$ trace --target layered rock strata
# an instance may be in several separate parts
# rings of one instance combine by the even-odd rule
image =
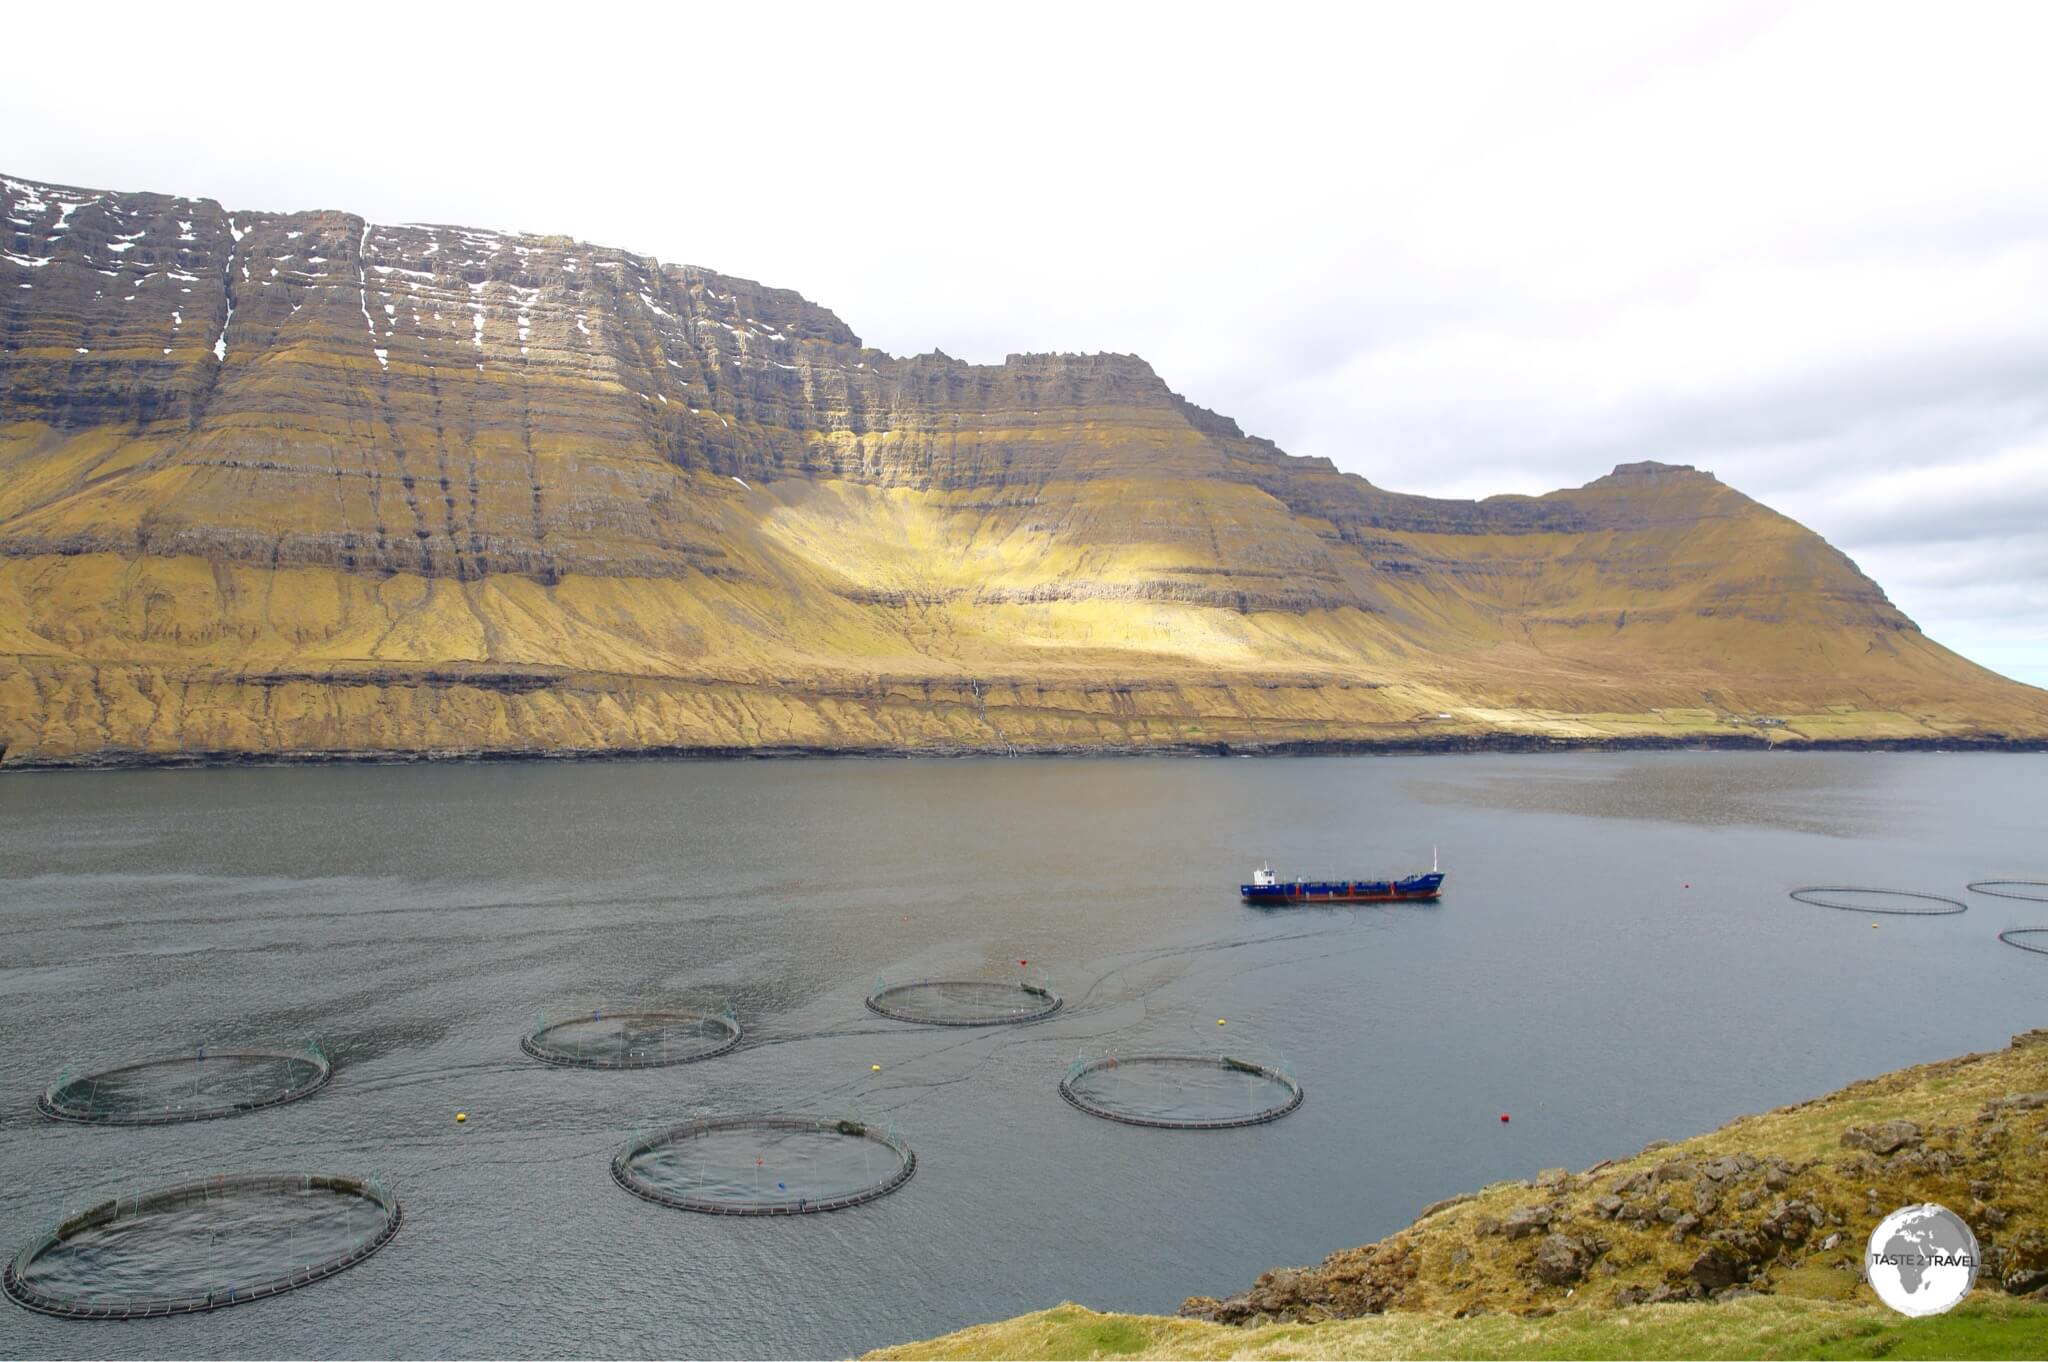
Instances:
[[[1810,533],[1696,470],[1636,463],[1575,491],[1464,502],[1404,496],[1279,449],[1181,398],[1135,356],[1017,355],[994,367],[870,350],[837,316],[789,291],[557,237],[224,209],[214,202],[0,180],[0,736],[6,764],[193,756],[599,751],[643,748],[1005,750],[1666,739],[2005,741],[2048,738],[2048,695],[1993,677],[1927,640],[1851,562]]]

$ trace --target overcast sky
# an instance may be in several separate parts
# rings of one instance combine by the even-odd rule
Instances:
[[[1025,350],[1138,352],[1178,390],[1299,454],[1320,454],[1391,489],[1468,497],[1576,485],[1642,457],[1695,464],[1814,527],[1858,560],[1932,636],[2005,673],[2048,686],[2048,4],[1579,5],[1189,6],[605,5],[561,6],[32,6],[10,15],[0,121],[0,170],[68,183],[214,197],[235,208],[342,208],[385,222],[425,220],[562,233],[792,287],[836,310],[870,345],[992,362]]]

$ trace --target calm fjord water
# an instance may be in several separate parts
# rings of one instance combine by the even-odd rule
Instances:
[[[2000,945],[1997,929],[2048,920],[2048,908],[1963,893],[1971,878],[2048,878],[2048,759],[2038,755],[1675,754],[1259,760],[649,762],[41,775],[0,780],[0,1244],[10,1254],[63,1208],[215,1171],[377,1171],[405,1203],[405,1228],[379,1256],[331,1281],[242,1309],[123,1326],[61,1323],[0,1303],[7,1355],[836,1355],[1071,1300],[1153,1312],[1394,1231],[1428,1201],[1496,1179],[1593,1162],[1905,1064],[1998,1045],[2048,1018],[2048,960]],[[669,1211],[624,1194],[609,1180],[608,1159],[634,1131],[703,1114],[765,1108],[892,1121],[919,1154],[918,1175],[895,1196],[835,1215],[735,1221]],[[33,1098],[68,1063],[112,1062],[207,1042],[280,1042],[320,1038],[337,1072],[316,1097],[236,1119],[149,1129],[78,1129],[42,1119]],[[1181,1048],[1285,1059],[1307,1087],[1307,1103],[1277,1125],[1218,1133],[1153,1132],[1090,1119],[1059,1100],[1055,1083],[1075,1056]],[[730,1000],[748,1032],[738,1051],[698,1065],[634,1072],[554,1071],[523,1057],[516,1041],[549,1008]],[[1015,973],[1019,958],[1048,970],[1067,1007],[1041,1026],[970,1031],[903,1026],[863,1010],[879,978]],[[1442,905],[1252,911],[1234,889],[1260,857],[1289,875],[1408,871],[1426,865],[1435,843],[1451,876]],[[1788,888],[1828,882],[1919,887],[1970,901],[1961,917],[1877,918],[1787,902]]]

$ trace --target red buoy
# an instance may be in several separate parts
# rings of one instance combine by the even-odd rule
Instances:
[[[1509,1123],[1510,1119],[1510,1114],[1503,1112],[1500,1116],[1500,1121],[1503,1123]]]

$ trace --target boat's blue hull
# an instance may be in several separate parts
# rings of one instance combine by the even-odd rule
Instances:
[[[1443,872],[1434,871],[1393,881],[1298,881],[1269,885],[1241,884],[1241,895],[1246,903],[1273,905],[1277,904],[1424,901],[1438,899],[1445,876]]]

